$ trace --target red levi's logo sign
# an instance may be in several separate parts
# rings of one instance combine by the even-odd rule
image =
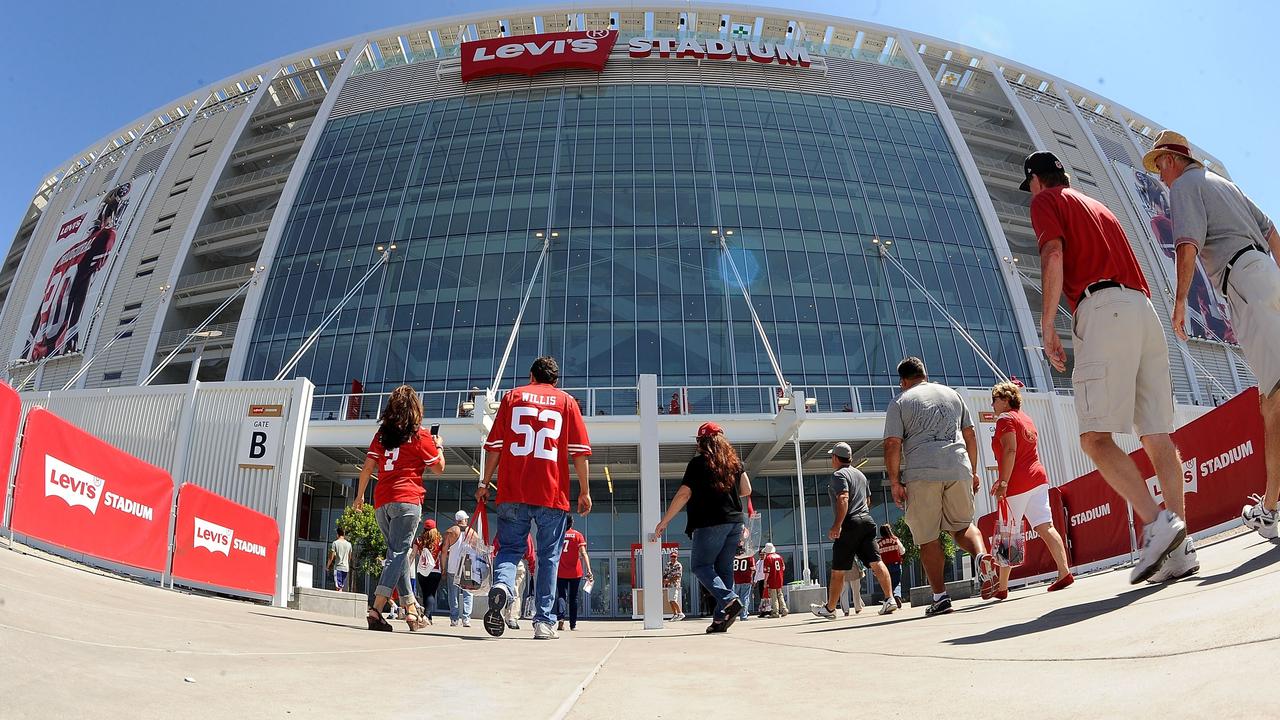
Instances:
[[[0,383],[0,466],[7,468],[11,466],[16,440],[19,430],[21,414],[21,401],[19,396],[13,388],[6,384]],[[7,489],[4,483],[0,481],[0,524],[2,524],[5,511]]]
[[[64,223],[61,227],[58,234],[57,240],[61,241],[77,232],[88,214],[84,214]]]
[[[585,30],[495,38],[463,43],[461,53],[461,80],[465,82],[491,76],[509,74],[535,75],[558,69],[583,69],[601,73],[617,40],[617,31],[599,30]]]
[[[28,415],[17,474],[11,523],[14,531],[103,559],[159,572],[164,571],[173,487],[171,475],[108,444],[47,411],[37,408]]]
[[[278,524],[271,517],[233,502],[195,485],[184,484],[179,491],[177,520],[175,526],[173,573],[175,579],[271,596],[275,591],[276,569],[279,546]]]

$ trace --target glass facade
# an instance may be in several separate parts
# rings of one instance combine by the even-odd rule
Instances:
[[[530,358],[547,352],[560,358],[566,388],[634,387],[638,373],[656,373],[662,386],[776,386],[776,380],[738,283],[744,283],[788,381],[798,386],[895,385],[894,366],[905,353],[923,356],[936,379],[955,385],[988,385],[994,378],[975,353],[894,267],[879,257],[873,238],[893,240],[892,251],[1010,374],[1027,377],[1026,360],[997,261],[966,182],[936,116],[903,108],[784,91],[684,85],[570,87],[450,98],[335,119],[325,128],[288,221],[256,322],[245,379],[270,378],[377,259],[376,244],[396,242],[394,257],[351,302],[296,369],[323,393],[342,394],[358,379],[367,392],[385,392],[404,382],[426,391],[489,386],[529,283],[537,281],[501,388],[524,379]],[[757,391],[730,409],[764,411],[772,398]],[[551,240],[542,278],[530,277],[546,236]]]

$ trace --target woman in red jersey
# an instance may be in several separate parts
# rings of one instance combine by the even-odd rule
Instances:
[[[412,569],[407,561],[411,545],[420,523],[424,496],[423,472],[426,468],[438,475],[444,471],[445,463],[439,440],[421,427],[423,412],[421,401],[411,387],[404,385],[393,390],[380,419],[381,425],[370,446],[359,480],[359,487],[354,505],[357,510],[363,507],[366,488],[375,470],[379,477],[374,489],[375,518],[387,544],[387,561],[383,569],[367,619],[369,630],[391,631],[391,627],[381,615],[395,588],[406,604],[407,624],[412,632],[425,627],[426,623],[416,605],[410,577]]]
[[[1023,517],[1046,544],[1058,568],[1059,578],[1047,589],[1051,592],[1065,588],[1075,581],[1070,572],[1062,539],[1053,525],[1049,502],[1047,474],[1038,457],[1036,428],[1030,417],[1021,411],[1021,388],[1013,382],[1002,382],[992,387],[992,407],[998,418],[991,446],[999,466],[999,478],[991,493],[998,499],[1007,499],[1013,521],[1020,529]],[[999,583],[995,598],[1002,600],[1007,598],[1010,567],[1000,566]]]

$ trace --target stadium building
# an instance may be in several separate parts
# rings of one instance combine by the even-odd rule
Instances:
[[[683,4],[635,8],[549,6],[432,20],[340,40],[261,64],[148,112],[62,163],[40,183],[0,271],[0,336],[13,338],[6,371],[21,390],[306,377],[315,383],[296,547],[316,564],[354,487],[384,394],[403,382],[415,386],[444,428],[450,471],[428,481],[427,511],[443,522],[469,501],[492,398],[526,378],[530,359],[545,352],[561,359],[564,386],[580,398],[593,440],[596,512],[578,525],[588,537],[597,580],[591,615],[631,613],[632,544],[638,542],[639,419],[657,405],[664,503],[678,482],[698,423],[711,416],[722,422],[749,465],[764,534],[811,573],[826,575],[826,449],[849,440],[869,477],[884,481],[879,436],[901,356],[921,355],[937,381],[984,389],[1006,374],[1034,389],[1033,415],[1057,440],[1044,452],[1056,483],[1089,468],[1075,445],[1069,378],[1050,371],[1039,350],[1039,264],[1022,181],[1021,159],[1034,149],[1051,149],[1068,164],[1075,186],[1110,206],[1125,227],[1168,329],[1173,258],[1164,188],[1139,163],[1161,125],[1071,82],[982,50],[858,20],[751,6]],[[1232,341],[1224,303],[1199,278],[1191,305],[1194,341],[1181,346],[1169,331],[1173,383],[1183,418],[1254,383]],[[885,487],[877,487],[875,513],[882,521],[897,516]],[[638,389],[638,375],[657,375],[657,400]],[[1057,329],[1070,350],[1070,321],[1063,315]],[[984,409],[986,393],[969,393],[974,413]],[[990,424],[979,434],[987,467]]]

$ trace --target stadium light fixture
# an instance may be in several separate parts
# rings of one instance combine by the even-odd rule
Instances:
[[[784,396],[777,398],[777,407],[782,408],[789,406],[791,403],[791,398]]]
[[[544,237],[544,233],[542,232],[537,232],[536,234],[535,232],[535,237],[539,238],[543,238]]]
[[[475,408],[475,403],[472,401],[464,401],[460,406],[461,410],[466,413],[472,413]]]
[[[817,406],[817,397],[809,397],[805,399],[805,406],[807,410],[814,410]]]

